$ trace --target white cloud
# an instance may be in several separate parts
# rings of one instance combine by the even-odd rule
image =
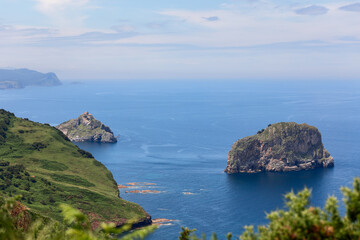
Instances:
[[[360,20],[359,14],[338,10],[349,3],[320,4],[328,10],[327,14],[312,16],[296,14],[295,10],[307,8],[309,3],[299,2],[293,5],[276,5],[264,0],[253,1],[247,0],[244,7],[243,0],[231,0],[232,5],[224,5],[215,11],[186,9],[158,10],[156,16],[135,16],[124,24],[114,21],[115,17],[122,16],[120,9],[110,20],[105,17],[102,24],[94,24],[95,18],[83,23],[87,16],[93,13],[89,8],[93,6],[94,0],[31,0],[37,3],[36,9],[52,21],[43,21],[43,27],[0,25],[0,55],[5,57],[0,59],[0,65],[34,68],[45,71],[54,71],[68,78],[112,78],[120,76],[124,78],[162,78],[174,77],[183,78],[260,77],[286,77],[296,75],[312,78],[317,74],[324,77],[343,76],[345,71],[350,77],[360,75],[360,70],[356,64],[360,60],[359,51],[360,28],[356,25]],[[94,17],[100,17],[102,12],[97,12]]]
[[[360,19],[360,15],[349,14],[339,9],[344,3],[328,4],[324,7],[328,13],[324,15],[319,15],[315,18],[299,15],[293,12],[298,9],[308,9],[307,5],[280,8],[276,5],[266,4],[262,5],[257,2],[249,2],[246,12],[242,7],[224,8],[210,11],[188,10],[165,10],[157,13],[166,20],[157,24],[152,24],[149,29],[156,29],[146,32],[132,24],[115,25],[110,29],[91,29],[83,27],[82,22],[86,17],[84,10],[91,7],[91,0],[36,0],[38,9],[56,22],[54,28],[58,30],[56,35],[49,36],[47,43],[67,43],[80,42],[98,45],[127,44],[150,45],[158,44],[163,45],[189,45],[202,48],[253,47],[253,46],[296,42],[321,42],[325,44],[341,42],[348,45],[349,41],[338,40],[347,37],[360,38],[360,33],[355,26]],[[161,25],[170,25],[163,29]]]
[[[319,15],[315,18],[311,18],[296,14],[293,8],[281,9],[274,5],[272,8],[268,5],[263,8],[258,7],[248,12],[243,12],[242,9],[228,9],[209,11],[171,10],[159,12],[163,15],[180,20],[184,20],[188,27],[187,31],[178,32],[173,34],[137,36],[132,39],[123,39],[118,42],[131,43],[132,40],[137,43],[148,41],[152,43],[159,43],[190,44],[205,47],[242,47],[289,42],[314,41],[321,41],[325,43],[332,43],[344,36],[355,36],[360,37],[360,31],[355,27],[355,23],[360,21],[360,15],[349,14],[343,11],[338,10],[339,4],[329,5],[324,8],[328,13],[324,15]],[[222,21],[207,21],[203,16],[216,16]]]
[[[37,8],[42,12],[49,15],[52,14],[56,13],[60,11],[64,11],[68,9],[69,8],[77,8],[85,6],[89,1],[90,0],[36,0],[38,3]]]
[[[311,16],[322,15],[326,14],[328,11],[329,10],[325,7],[316,5],[314,5],[307,7],[294,10],[296,11],[294,12],[300,15],[307,15]]]
[[[353,3],[355,4],[351,4],[344,6],[343,6],[339,8],[340,10],[349,11],[356,12],[360,12],[360,3]]]
[[[130,25],[124,24],[122,25],[116,25],[111,27],[111,29],[117,32],[135,32],[135,27],[134,27]]]
[[[91,2],[88,0],[35,0],[37,3],[36,7],[38,11],[46,15],[51,19],[52,23],[58,26],[63,27],[70,27],[74,28],[83,26],[83,21],[88,17],[84,12],[85,9],[90,8],[89,3]]]

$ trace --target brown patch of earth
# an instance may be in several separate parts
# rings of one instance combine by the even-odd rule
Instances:
[[[118,186],[116,186],[120,189],[131,188],[136,188],[147,187],[154,186],[158,185],[156,183],[142,182],[129,182],[131,183],[122,184],[118,184]]]
[[[126,223],[127,220],[122,218],[114,219],[111,221],[104,221],[104,220],[100,215],[91,212],[87,214],[89,218],[91,224],[91,228],[92,230],[99,229],[101,225],[102,222],[109,223],[113,223],[117,226],[120,226]]]
[[[153,190],[133,190],[129,191],[125,191],[125,193],[137,193],[144,194],[153,193],[157,194],[162,192],[161,191]]]
[[[140,185],[145,186],[152,186],[156,185],[155,183],[141,182],[129,182],[131,183],[126,183],[127,185],[132,186],[142,186]]]
[[[183,192],[184,195],[194,195],[196,193],[188,192]]]

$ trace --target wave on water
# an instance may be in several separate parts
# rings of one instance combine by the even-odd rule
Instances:
[[[150,149],[153,148],[174,148],[179,146],[176,144],[169,143],[167,144],[161,144],[157,145],[147,144],[142,144],[140,148],[143,150],[146,155],[150,154]]]

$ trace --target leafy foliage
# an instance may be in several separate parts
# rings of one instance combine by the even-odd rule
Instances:
[[[94,158],[92,154],[84,150],[80,149],[77,150],[83,157],[88,158]]]
[[[90,222],[84,214],[68,205],[64,204],[60,204],[61,211],[64,219],[63,225],[55,221],[48,221],[45,219],[39,219],[31,223],[31,218],[27,208],[18,201],[19,197],[14,198],[9,198],[5,200],[1,199],[0,216],[0,239],[15,240],[110,240],[114,239],[127,240],[138,240],[143,239],[150,234],[156,229],[156,226],[150,226],[137,230],[131,231],[131,223],[118,228],[113,224],[102,223],[100,228],[92,231]],[[117,237],[122,234],[121,238]]]
[[[10,124],[10,120],[15,116],[13,114],[6,111],[2,109],[0,109],[0,145],[4,143],[7,136],[7,131]]]
[[[32,148],[35,150],[40,151],[40,150],[45,148],[48,146],[44,143],[40,142],[35,142],[32,144]]]
[[[286,210],[282,210],[274,211],[267,215],[270,222],[265,226],[259,226],[257,233],[254,229],[254,226],[246,226],[244,233],[238,238],[242,240],[287,240],[291,239],[298,240],[309,239],[307,240],[330,239],[360,239],[360,178],[354,178],[353,189],[345,187],[341,188],[344,198],[344,202],[346,209],[346,214],[342,217],[338,209],[338,200],[333,196],[328,198],[323,209],[310,206],[310,202],[311,190],[306,188],[297,194],[291,192],[286,195]],[[179,238],[181,240],[200,240],[195,234],[190,234],[196,230],[190,230],[187,228],[183,228]],[[232,239],[232,234],[230,233],[226,236],[228,240]],[[211,240],[217,240],[216,234],[213,234]],[[201,239],[206,240],[205,235]]]

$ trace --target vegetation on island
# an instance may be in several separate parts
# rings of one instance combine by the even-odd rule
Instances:
[[[130,220],[150,222],[150,217],[139,205],[120,199],[117,185],[111,173],[103,164],[99,162],[89,153],[80,149],[70,141],[62,132],[47,124],[42,124],[19,118],[4,110],[0,110],[0,196],[9,197],[21,195],[21,202],[32,212],[32,216],[39,216],[57,221],[62,221],[61,211],[57,207],[61,202],[80,210],[88,216],[93,228],[99,227],[100,222],[113,222],[120,225]]]
[[[88,112],[84,112],[86,113],[81,114],[78,118],[67,121],[57,126],[57,128],[65,134],[71,141],[78,142],[94,142],[109,143],[113,143],[117,142],[117,138],[114,135],[110,128],[98,120],[91,114]]]
[[[294,171],[305,170],[323,167],[334,167],[334,160],[323,146],[321,134],[317,128],[306,124],[298,124],[294,122],[281,122],[274,124],[269,124],[267,128],[259,131],[254,135],[243,138],[235,142],[229,152],[227,166],[225,170],[228,173],[234,173],[245,172],[252,173],[264,171]]]

